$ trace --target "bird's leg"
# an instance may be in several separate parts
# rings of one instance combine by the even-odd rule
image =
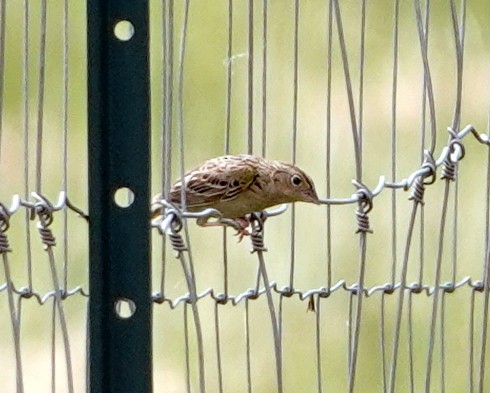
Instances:
[[[244,236],[249,236],[252,234],[247,230],[248,226],[249,228],[250,222],[247,217],[241,217],[231,220],[234,221],[237,232],[236,234],[239,238],[238,242],[241,242]]]
[[[208,222],[210,217],[201,217],[197,219],[197,224],[204,227],[209,226],[229,226],[237,230],[237,236],[239,236],[239,243],[243,238],[245,236],[249,236],[250,232],[247,229],[250,224],[249,220],[245,217],[241,217],[233,219],[227,218],[222,218],[217,221]]]

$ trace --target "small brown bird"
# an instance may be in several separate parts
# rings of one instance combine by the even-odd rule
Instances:
[[[207,218],[197,219],[198,224],[203,226],[220,225],[228,225],[236,228],[241,236],[249,234],[246,230],[249,224],[246,215],[253,212],[258,212],[275,205],[293,202],[302,202],[319,203],[313,182],[309,176],[296,166],[278,161],[272,161],[252,155],[228,155],[210,159],[198,167],[185,174],[184,181],[180,180],[175,183],[170,191],[169,199],[172,204],[181,207],[181,191],[184,183],[186,202],[186,209],[191,212],[197,212],[211,207],[222,213],[222,219],[218,222],[207,223]]]

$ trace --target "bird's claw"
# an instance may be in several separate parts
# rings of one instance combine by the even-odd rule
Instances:
[[[245,236],[249,236],[252,234],[246,229],[248,228],[244,228],[240,229],[237,229],[237,234],[236,232],[235,236],[238,236],[238,243],[240,243],[243,239]]]
[[[239,217],[241,218],[229,219],[222,219],[221,222],[225,225],[233,227],[237,232],[234,236],[238,236],[238,242],[241,242],[245,236],[249,236],[252,234],[248,231],[247,227],[248,228],[250,224],[250,220],[245,217]]]
[[[239,237],[238,243],[246,236],[250,236],[251,232],[247,229],[250,225],[250,220],[246,217],[241,217],[232,219],[228,218],[220,218],[216,221],[208,222],[209,217],[202,217],[197,220],[198,225],[203,226],[221,226],[230,227],[236,230],[237,232],[235,235]]]

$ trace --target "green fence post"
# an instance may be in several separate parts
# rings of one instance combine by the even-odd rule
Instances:
[[[151,346],[151,316],[149,203],[150,159],[148,38],[148,0],[87,0],[88,31],[89,206],[90,212],[90,269],[88,389],[91,393],[127,393],[152,392]],[[121,187],[128,187],[134,195],[131,205],[125,208],[115,204],[114,193]],[[116,304],[121,301],[122,306],[135,305],[125,318],[118,314]]]

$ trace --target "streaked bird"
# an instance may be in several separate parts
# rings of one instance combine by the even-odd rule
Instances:
[[[184,186],[185,202],[185,210],[192,212],[198,212],[208,208],[217,209],[222,215],[222,219],[218,222],[208,222],[206,217],[197,220],[198,224],[202,226],[229,225],[237,229],[241,237],[248,234],[247,229],[249,222],[245,215],[250,213],[262,211],[275,205],[294,202],[306,202],[318,204],[319,200],[312,179],[298,167],[284,162],[268,160],[257,156],[241,154],[243,155],[227,155],[211,159],[185,174],[184,178],[176,182],[172,187],[169,194],[169,202],[182,209],[182,190]],[[161,209],[153,209],[154,216],[162,213]],[[159,194],[154,200],[162,199]]]

